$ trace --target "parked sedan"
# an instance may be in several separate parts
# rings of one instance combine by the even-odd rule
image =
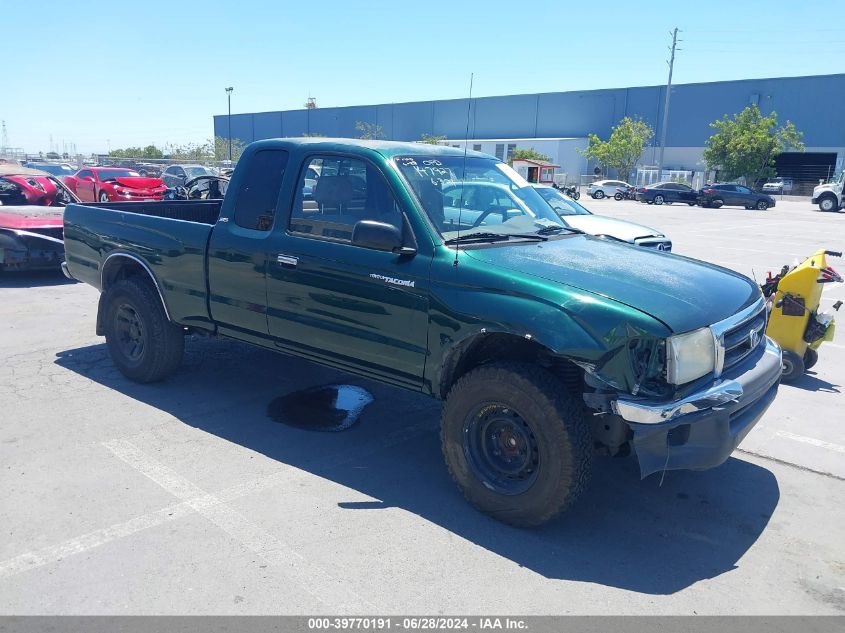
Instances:
[[[698,195],[696,191],[686,184],[673,182],[662,182],[645,186],[637,189],[636,198],[639,201],[659,205],[676,202],[685,203],[693,207],[697,202]]]
[[[171,188],[185,185],[186,181],[201,176],[211,176],[216,175],[209,169],[201,165],[170,165],[162,172],[161,177],[166,187]]]
[[[123,168],[98,168],[83,168],[73,176],[64,179],[68,186],[82,201],[97,201],[101,202],[118,201],[149,200],[161,200],[167,190],[160,178],[145,178],[135,171]]]
[[[69,176],[74,174],[74,169],[67,164],[29,162],[24,164],[25,167],[38,170],[42,172],[45,172],[55,176],[62,177]]]
[[[632,186],[626,182],[615,180],[602,180],[590,184],[587,191],[589,195],[595,199],[601,199],[607,197],[612,198],[617,192],[617,188],[628,188]]]
[[[595,215],[577,202],[565,196],[555,189],[544,185],[533,185],[539,194],[555,211],[567,225],[593,235],[603,236],[641,246],[668,252],[672,250],[672,242],[661,232],[646,226],[605,216]]]
[[[705,186],[699,193],[698,201],[703,207],[718,208],[725,206],[740,206],[751,209],[765,210],[776,205],[776,199],[765,193],[755,192],[746,186],[730,183],[718,183]]]

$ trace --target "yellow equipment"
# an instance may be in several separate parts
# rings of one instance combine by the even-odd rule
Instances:
[[[769,302],[770,310],[766,334],[777,342],[783,349],[783,370],[782,381],[787,383],[795,381],[818,361],[817,349],[823,341],[833,340],[834,328],[833,314],[818,312],[824,283],[843,282],[843,278],[825,261],[827,256],[841,257],[842,253],[822,249],[791,269],[785,265],[778,276],[769,275],[762,289]],[[843,302],[839,301],[832,307],[837,311]]]

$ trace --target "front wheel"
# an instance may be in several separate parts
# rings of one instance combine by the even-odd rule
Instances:
[[[804,374],[805,366],[801,356],[789,350],[783,350],[782,363],[782,374],[781,381],[788,384],[796,381]]]
[[[142,278],[133,277],[115,283],[106,292],[103,302],[105,333],[109,353],[115,365],[127,378],[140,383],[159,381],[174,373],[180,364],[184,353],[184,330],[168,320],[160,298],[151,283]]]
[[[768,205],[767,201],[763,200],[759,200],[756,204],[756,209],[759,210],[764,211],[768,209]]]
[[[592,446],[585,408],[555,377],[542,368],[526,363],[493,363],[473,370],[462,377],[450,391],[443,412],[441,432],[442,450],[449,471],[465,498],[477,509],[511,525],[526,527],[542,524],[568,508],[585,489],[590,474]]]
[[[576,191],[570,196],[576,201],[580,199],[580,192]]]
[[[821,211],[827,212],[834,211],[838,210],[838,205],[836,199],[831,196],[825,196],[820,200],[818,204]]]
[[[693,207],[691,206],[696,206],[696,202],[693,202],[689,201],[687,202],[688,206]]]
[[[803,360],[805,370],[812,368],[816,364],[818,360],[818,354],[817,350],[811,348],[807,348],[804,355]]]
[[[101,191],[98,197],[100,202],[109,202],[109,197],[106,191]]]

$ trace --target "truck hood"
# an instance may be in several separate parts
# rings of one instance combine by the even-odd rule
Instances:
[[[830,183],[826,184],[818,185],[813,190],[813,197],[815,197],[822,192],[827,191],[834,191],[834,184]]]
[[[523,243],[466,250],[464,255],[492,266],[537,277],[607,297],[637,309],[661,321],[674,332],[686,332],[721,321],[749,305],[760,296],[760,289],[751,279],[730,270],[697,260],[620,243],[579,235],[540,243]]]
[[[563,220],[568,224],[573,227],[594,235],[608,235],[627,242],[631,242],[638,238],[657,236],[664,237],[663,233],[652,228],[638,224],[604,216],[592,215],[573,215],[571,216],[564,216]]]

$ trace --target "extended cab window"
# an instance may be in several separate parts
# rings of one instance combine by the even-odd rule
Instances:
[[[392,194],[383,176],[374,166],[362,160],[344,156],[311,157],[303,171],[297,186],[297,196],[291,215],[290,232],[334,240],[351,241],[353,229],[356,223],[362,220],[372,220],[391,224],[401,229],[402,225],[401,211]]]
[[[260,150],[253,155],[249,163],[245,179],[238,190],[235,200],[234,222],[241,227],[258,230],[271,230],[282,181],[288,158],[288,152],[283,150]]]

